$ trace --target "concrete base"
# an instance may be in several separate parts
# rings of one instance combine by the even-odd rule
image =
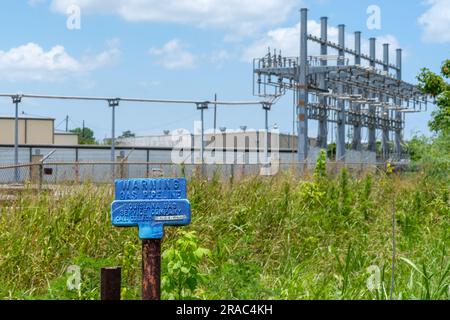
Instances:
[[[362,163],[367,164],[375,164],[376,162],[376,154],[375,152],[363,151],[347,150],[346,153],[345,158],[345,162],[349,164],[358,164]]]
[[[357,172],[370,171],[375,170],[376,158],[376,152],[363,151],[347,150],[345,159],[346,165],[350,172]]]

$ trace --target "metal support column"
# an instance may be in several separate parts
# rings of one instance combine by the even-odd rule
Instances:
[[[338,131],[337,136],[337,140],[336,161],[345,161],[345,137],[346,139],[345,130],[345,102],[341,98],[338,102],[338,110],[339,108],[337,129]],[[344,52],[345,44],[345,25],[342,24],[338,26],[339,47],[340,45],[338,65],[345,65],[345,50]],[[339,83],[338,88],[338,94],[343,96],[344,92],[344,85]]]
[[[323,109],[323,113],[319,121],[318,132],[317,146],[323,149],[327,149],[328,141],[328,118],[327,111]],[[328,19],[327,17],[321,17],[321,39],[326,42],[328,41],[328,27],[327,23]],[[326,56],[328,53],[328,46],[322,42],[320,50],[322,56]],[[320,88],[326,90],[327,86],[325,79],[325,75],[321,75],[320,82]],[[318,102],[322,105],[326,105],[326,97],[320,97]],[[322,59],[320,64],[323,66],[327,66],[327,59]]]
[[[362,149],[361,138],[361,132],[362,128],[359,120],[358,125],[354,125],[353,130],[353,134],[352,149],[357,151],[361,151]],[[356,33],[355,31],[355,53],[356,51],[355,60],[355,65],[361,65],[361,32],[357,31]],[[352,108],[356,113],[360,113],[361,109],[361,105],[359,104],[352,104]],[[354,94],[361,94],[361,90],[356,88],[352,90]]]
[[[205,109],[201,108],[201,147],[200,145],[201,151],[201,161],[202,167],[204,164],[204,110]]]
[[[111,107],[112,115],[111,136],[111,161],[112,165],[111,170],[112,177],[114,180],[115,176],[115,161],[116,163],[115,154],[115,148],[116,142],[115,135],[116,137],[115,128],[116,124],[115,115],[116,107],[120,106],[119,105],[119,99],[110,99],[112,100],[108,100],[109,107]]]
[[[382,110],[383,116],[383,120],[382,139],[382,149],[383,159],[386,160],[389,156],[389,130],[388,126],[389,122],[389,109],[383,106]],[[384,70],[385,72],[389,72],[389,44],[385,43],[384,45],[383,43],[383,54]],[[382,99],[383,102],[387,103],[390,101],[389,100],[388,96],[384,95]]]
[[[308,95],[307,79],[308,67],[307,55],[308,51],[307,46],[307,14],[308,10],[305,8],[301,8],[300,35],[300,52],[298,88],[297,127],[298,125],[298,160],[300,164],[306,161],[308,154],[309,143],[308,138],[308,117],[307,113]]]
[[[14,175],[14,182],[17,183],[19,182],[19,168],[17,167],[19,164],[19,103],[21,103],[22,97],[23,96],[18,95],[13,97],[12,96],[13,104],[15,104],[15,120],[14,147],[14,163],[16,167],[15,166]]]
[[[372,152],[376,152],[376,127],[374,121],[376,114],[376,108],[370,104],[369,109],[369,113],[371,117],[371,122],[368,127],[368,151]],[[376,51],[376,39],[374,38],[370,38],[370,66],[375,69]],[[376,98],[376,94],[372,92],[372,98]]]
[[[264,154],[264,165],[267,166],[269,165],[269,125],[268,114],[270,110],[271,106],[270,104],[264,104],[262,105],[265,113],[265,135]]]
[[[201,103],[197,104],[197,109],[200,110],[201,114],[201,136],[200,151],[200,155],[201,167],[202,175],[205,175],[204,156],[204,146],[205,148],[204,139],[204,110],[208,108],[208,103]]]
[[[403,139],[402,128],[400,124],[399,127],[396,131],[395,134],[395,151],[397,155],[398,158],[400,158],[402,153],[402,148],[401,143]],[[398,80],[402,80],[402,49],[397,49],[396,52],[396,65],[398,69],[397,70],[397,78]],[[401,123],[403,118],[401,112],[396,110],[395,117],[397,121],[397,122]],[[401,105],[401,101],[400,100],[396,100],[396,105]]]

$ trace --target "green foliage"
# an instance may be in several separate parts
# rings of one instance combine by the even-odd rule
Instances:
[[[164,264],[162,270],[162,283],[163,297],[171,300],[175,299],[179,300],[186,299],[197,299],[195,293],[199,284],[205,281],[205,275],[200,272],[200,264],[203,259],[211,255],[211,250],[199,247],[199,240],[194,231],[189,232],[181,231],[178,239],[173,247],[165,251],[162,256]]]
[[[419,87],[423,93],[431,95],[432,97],[436,97],[446,90],[446,84],[443,78],[435,73],[426,68],[423,68],[417,78],[419,82]]]
[[[93,130],[89,128],[85,127],[86,128],[76,128],[70,131],[73,133],[76,133],[78,136],[79,144],[84,145],[92,145],[97,144],[96,140],[95,139]]]
[[[326,161],[327,161],[326,157],[327,157],[326,151],[322,149],[317,159],[316,168],[315,166],[314,176],[317,182],[318,181],[322,181],[322,180],[327,178],[326,165]]]
[[[442,75],[446,77],[446,78],[450,78],[450,59],[447,59],[443,64],[441,70]]]
[[[449,79],[450,73],[450,60],[446,60],[441,67],[441,76],[434,73],[428,69],[424,68],[418,76],[419,86],[423,93],[430,95],[435,98],[437,109],[433,111],[432,115],[433,119],[429,123],[431,130],[438,133],[442,133],[448,135],[450,134],[450,84],[445,82],[444,77]]]
[[[124,300],[128,300],[139,299],[141,292],[137,286],[141,281],[141,275],[136,268],[136,261],[140,261],[138,260],[141,259],[141,241],[136,237],[131,240],[125,240],[122,246],[122,251],[117,257],[119,264],[122,269],[122,283],[129,284],[122,287],[121,294],[121,298]]]
[[[423,159],[427,152],[426,149],[431,142],[431,139],[425,136],[422,136],[416,135],[404,146],[404,150],[409,154],[412,161],[417,162]]]
[[[251,260],[251,253],[249,249],[241,248],[234,252],[230,252],[227,259],[216,266],[215,271],[207,283],[207,287],[212,289],[211,294],[208,298],[213,299],[250,299],[255,297],[255,292],[260,296],[265,294],[265,289],[258,276],[263,272],[261,265]],[[222,244],[218,244],[222,248],[218,250],[227,250],[228,245]]]
[[[450,90],[447,90],[438,96],[436,100],[436,104],[438,109],[432,112],[433,119],[430,123],[430,127],[433,131],[438,132],[442,132],[450,136]]]
[[[360,193],[359,198],[359,210],[362,214],[365,220],[367,220],[371,218],[371,213],[373,212],[374,208],[374,204],[371,198],[371,195],[373,191],[373,182],[372,177],[371,175],[367,175],[364,179],[362,183],[363,183],[361,195]]]
[[[194,178],[188,181],[188,195],[192,208],[192,225],[182,228],[166,228],[166,235],[162,244],[163,299],[385,299],[389,298],[392,248],[392,204],[395,200],[397,224],[397,249],[399,256],[410,261],[417,267],[398,259],[395,274],[395,299],[449,299],[448,248],[450,241],[450,196],[448,180],[422,173],[382,176],[367,174],[361,177],[353,177],[350,171],[342,171],[336,178],[330,175],[320,185],[313,176],[300,178],[287,172],[271,178],[254,176],[232,182]],[[140,299],[141,283],[141,244],[135,228],[115,228],[111,226],[109,210],[113,195],[111,186],[70,186],[37,194],[30,189],[13,202],[0,206],[0,299],[99,299],[100,267],[122,266],[122,299]],[[68,290],[67,281],[71,275],[67,270],[70,265],[79,265],[81,270],[81,290]],[[380,268],[380,282],[377,290],[370,290],[367,285],[370,267]]]
[[[348,170],[349,169],[345,168],[341,170],[340,183],[340,210],[339,210],[342,215],[348,215],[351,209],[350,206],[351,199],[350,195],[349,176]]]
[[[423,136],[415,136],[410,140],[406,146],[406,150],[410,155],[414,165],[421,169],[428,174],[431,175],[449,179],[450,165],[450,133],[442,132],[440,135],[430,138]]]
[[[410,260],[404,257],[400,257],[400,261],[405,263],[411,268],[410,283],[411,286],[417,285],[420,289],[417,296],[412,297],[416,299],[429,300],[439,299],[439,297],[450,297],[450,287],[448,284],[450,277],[450,262],[446,253],[446,248],[443,248],[442,255],[438,257],[440,265],[438,270],[431,272],[425,263],[421,263],[420,267]]]
[[[124,131],[121,136],[118,137],[120,138],[133,138],[135,137],[135,133],[134,133],[129,130],[125,131]]]

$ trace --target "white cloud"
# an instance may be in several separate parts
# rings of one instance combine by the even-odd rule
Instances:
[[[300,46],[300,25],[298,22],[295,26],[275,29],[269,31],[260,39],[256,41],[243,51],[242,60],[249,62],[254,58],[262,57],[267,54],[268,48],[280,50],[284,56],[290,56],[294,57],[299,56]],[[383,59],[383,43],[390,43],[390,62],[395,64],[395,50],[400,47],[399,42],[395,36],[391,35],[385,35],[377,37],[376,55],[378,59]],[[308,20],[308,33],[320,38],[320,23],[314,20]],[[338,27],[328,26],[328,40],[338,44]],[[320,55],[320,46],[310,41],[308,43],[308,55]],[[346,47],[354,49],[354,34],[346,33]],[[369,40],[362,38],[361,49],[363,53],[369,54]],[[328,55],[335,55],[338,53],[329,48]]]
[[[85,71],[90,71],[101,67],[105,67],[113,65],[118,61],[121,54],[120,48],[120,40],[116,38],[109,40],[106,43],[107,49],[97,54],[89,54],[85,55],[82,59],[84,63],[84,67]]]
[[[76,59],[69,54],[63,46],[57,45],[47,51],[38,44],[34,43],[29,43],[4,51],[0,51],[0,79],[11,81],[19,81],[23,80],[30,81],[57,81],[72,76],[84,74],[95,69],[109,65],[117,59],[120,53],[119,49],[111,44],[107,50],[100,53],[92,55],[86,55],[80,59]]]
[[[233,55],[228,51],[224,49],[220,49],[213,52],[212,53],[210,56],[210,63],[214,65],[215,67],[219,69],[223,67],[225,63],[226,63],[232,59],[233,57]]]
[[[172,70],[177,69],[191,69],[195,67],[197,58],[193,53],[189,52],[186,48],[186,46],[177,39],[173,39],[165,44],[160,48],[152,48],[149,50],[149,54],[157,59],[157,63],[163,66],[168,69]]]
[[[426,42],[437,43],[446,43],[450,42],[450,0],[427,0],[426,3],[432,6],[418,19],[419,24],[425,29],[422,36],[422,40]]]
[[[28,44],[13,48],[8,51],[0,51],[0,71],[1,77],[10,80],[43,80],[51,78],[58,78],[65,74],[79,72],[82,68],[82,64],[67,53],[64,47],[59,45],[52,48],[48,51],[44,51],[42,47],[34,43],[28,43]]]
[[[87,13],[115,14],[128,21],[137,22],[141,21],[156,22],[170,22],[190,24],[200,27],[217,27],[227,29],[240,36],[249,35],[264,26],[272,26],[284,21],[292,11],[302,3],[297,0],[213,0],[129,0],[53,0],[51,6],[54,11],[65,14],[69,5],[74,4],[78,5],[81,9],[82,14]]]

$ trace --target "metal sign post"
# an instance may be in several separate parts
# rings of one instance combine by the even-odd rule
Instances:
[[[160,300],[161,245],[161,240],[164,234],[164,225],[181,226],[188,225],[191,220],[191,210],[186,191],[186,179],[132,179],[130,180],[115,180],[115,200],[111,206],[111,220],[113,225],[117,227],[139,227],[139,238],[142,239],[142,300]]]
[[[160,284],[161,262],[161,239],[143,239],[142,242],[142,300],[160,300]]]

